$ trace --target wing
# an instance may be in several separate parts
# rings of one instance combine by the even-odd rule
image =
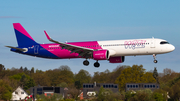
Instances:
[[[92,56],[94,49],[87,48],[74,45],[60,42],[54,40],[50,38],[46,31],[44,31],[48,40],[55,43],[59,44],[59,45],[62,49],[66,49],[70,51],[72,52],[70,53],[78,53],[79,55],[80,56],[84,58],[88,58],[92,57]]]

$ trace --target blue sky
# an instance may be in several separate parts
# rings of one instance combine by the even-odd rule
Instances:
[[[7,68],[20,68],[20,66],[26,67],[30,70],[32,66],[36,69],[44,70],[54,69],[59,67],[62,65],[68,65],[74,73],[77,73],[80,69],[84,69],[88,71],[92,74],[97,71],[101,72],[107,69],[111,71],[119,65],[128,65],[132,66],[134,64],[138,65],[142,64],[147,71],[154,69],[155,66],[160,73],[166,68],[170,68],[176,72],[180,72],[180,53],[179,55],[180,47],[179,41],[180,35],[180,1],[176,0],[171,1],[167,0],[148,0],[150,1],[140,0],[136,1],[130,0],[123,1],[119,0],[74,0],[56,0],[52,1],[48,0],[33,0],[29,1],[17,0],[3,0],[0,4],[0,49],[0,64],[2,64]],[[17,46],[17,44],[12,23],[17,22],[21,23],[33,38],[39,43],[50,43],[46,38],[43,31],[46,30],[51,37],[56,40],[63,42],[68,41],[68,42],[83,41],[108,40],[134,39],[139,38],[150,38],[152,37],[164,39],[168,41],[176,47],[175,51],[167,54],[157,55],[158,64],[153,64],[153,56],[127,56],[124,63],[118,64],[112,64],[107,61],[100,61],[101,66],[98,68],[94,68],[93,64],[95,61],[90,59],[90,65],[87,67],[82,64],[85,59],[57,60],[52,60],[32,57],[11,52],[4,45]]]

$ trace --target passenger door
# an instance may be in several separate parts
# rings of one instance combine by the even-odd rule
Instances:
[[[34,48],[34,54],[38,54],[38,51],[39,45],[35,45]]]

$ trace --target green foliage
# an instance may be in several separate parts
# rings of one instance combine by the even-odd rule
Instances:
[[[0,99],[5,100],[10,100],[12,96],[12,89],[7,82],[6,82],[1,79],[0,80]]]
[[[167,101],[162,97],[164,96],[160,93],[155,92],[153,95],[153,98],[157,101]]]
[[[47,73],[41,72],[35,72],[37,73],[33,73],[32,76],[33,80],[34,80],[36,85],[45,86],[51,86],[51,82],[50,77],[47,77],[49,76],[45,74]]]
[[[34,67],[32,67],[30,73],[31,74],[35,73],[34,72]]]
[[[33,79],[31,78],[25,83],[24,88],[26,90],[31,87],[34,87],[35,85],[35,83]]]
[[[81,84],[80,81],[75,81],[75,85],[76,89],[80,89],[81,88]]]
[[[59,94],[53,93],[53,94],[49,96],[45,96],[44,94],[40,95],[36,95],[37,101],[64,101],[63,98],[63,96]]]
[[[129,99],[132,101],[153,101],[153,99],[151,95],[152,95],[152,91],[150,89],[147,89],[143,90],[135,91],[137,92],[133,94],[134,96]]]
[[[57,85],[59,87],[64,87],[62,88],[68,87],[67,83],[65,82],[63,82]]]
[[[97,100],[98,101],[104,101],[105,100],[105,96],[103,95],[104,89],[102,86],[101,87],[98,93]]]
[[[173,85],[169,91],[169,94],[171,99],[176,101],[180,99],[180,81],[178,82],[174,85]]]
[[[75,84],[77,80],[78,82],[76,83],[80,83],[77,85],[79,86],[78,89],[82,88],[83,87],[83,83],[90,83],[91,79],[91,76],[88,71],[82,69],[77,73],[79,74],[75,74]]]
[[[4,69],[5,71],[5,69],[4,65],[0,64],[0,71],[1,73]]]
[[[147,89],[143,90],[139,90],[135,92],[134,91],[130,91],[126,92],[126,96],[125,96],[127,101],[167,101],[164,99],[168,99],[165,97],[167,96],[164,91],[160,90],[158,90],[154,92],[153,93],[150,89]]]
[[[101,87],[98,93],[97,97],[98,98],[93,100],[98,101],[120,101],[124,100],[125,97],[121,94],[119,93],[114,93],[109,89],[104,89],[101,85]]]
[[[119,90],[121,91],[124,90],[126,82],[127,83],[149,83],[156,82],[156,80],[154,78],[152,73],[146,72],[145,74],[145,70],[142,65],[138,66],[139,65],[133,65],[131,68],[130,66],[126,68],[123,70],[122,71],[118,78],[116,79],[115,84],[116,82],[119,86]]]
[[[51,84],[52,86],[56,86],[61,83],[64,82],[65,82],[69,85],[74,84],[74,74],[73,73],[68,66],[61,66],[57,69],[51,70],[46,71],[45,75],[47,75],[50,79]]]
[[[8,77],[12,80],[16,80],[19,81],[20,84],[24,90],[26,90],[31,87],[35,86],[35,83],[33,79],[29,76],[23,73],[20,73],[16,74],[12,76]]]
[[[118,101],[127,99],[131,101],[139,101],[139,99],[147,101],[156,101],[154,100],[160,101],[167,100],[167,91],[171,99],[170,100],[175,101],[180,99],[180,73],[177,73],[172,70],[167,68],[162,71],[165,73],[160,73],[158,74],[156,70],[154,74],[154,75],[150,72],[146,72],[142,65],[124,66],[119,66],[111,72],[112,71],[106,70],[103,72],[94,72],[94,76],[93,74],[92,78],[88,71],[82,69],[76,74],[74,74],[68,66],[61,66],[57,69],[44,71],[40,70],[36,70],[36,72],[34,72],[34,68],[31,68],[31,71],[28,70],[27,67],[23,68],[23,67],[18,68],[18,69],[13,67],[10,69],[5,69],[3,65],[1,63],[0,66],[0,80],[0,94],[0,99],[2,99],[2,93],[5,100],[9,99],[13,90],[15,90],[18,86],[22,86],[25,91],[29,88],[36,85],[47,86],[53,86],[68,87],[69,91],[68,93],[72,95],[72,99],[60,100],[63,101],[74,101],[75,98],[78,101],[77,95],[78,96],[80,92],[76,88],[82,88],[84,82],[85,83],[94,83],[95,81],[98,83],[117,83],[119,86],[121,93],[113,93],[110,91],[105,89],[101,89],[100,93],[98,94],[97,99],[95,98],[90,101]],[[144,90],[138,91],[135,93],[128,92],[124,93],[125,83],[149,83],[156,82],[155,78],[159,79],[160,85],[160,89],[153,92],[153,93],[149,90]],[[79,86],[74,87],[75,81],[81,81],[77,83]]]

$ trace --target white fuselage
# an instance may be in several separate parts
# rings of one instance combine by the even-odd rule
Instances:
[[[145,55],[160,54],[167,53],[172,51],[176,48],[174,46],[168,43],[162,44],[159,43],[164,42],[168,42],[165,40],[159,39],[155,39],[153,38],[151,39],[139,39],[123,40],[106,41],[99,41],[98,40],[99,46],[100,44],[103,49],[106,49],[110,51],[111,56],[126,56],[141,55]]]

